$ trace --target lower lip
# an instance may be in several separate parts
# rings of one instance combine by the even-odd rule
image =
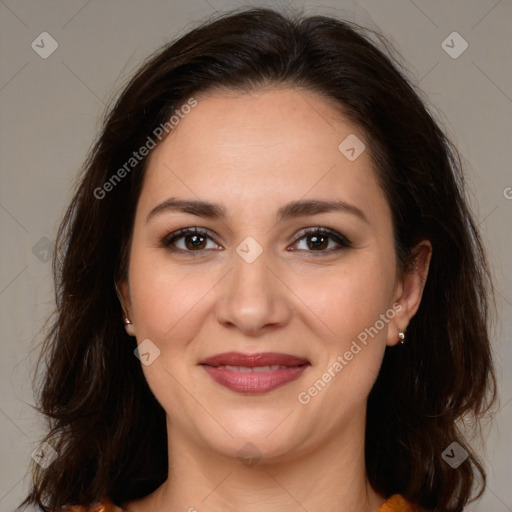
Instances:
[[[301,366],[292,367],[265,372],[239,372],[220,367],[215,367],[206,365],[202,365],[203,367],[213,380],[231,390],[236,392],[254,394],[268,392],[293,381],[300,377],[305,370],[311,365],[306,364]]]

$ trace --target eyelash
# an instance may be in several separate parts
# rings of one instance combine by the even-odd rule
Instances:
[[[335,249],[315,251],[313,250],[305,251],[313,253],[315,257],[336,253],[348,248],[352,247],[351,241],[343,235],[332,229],[320,227],[308,228],[300,232],[293,244],[295,244],[304,238],[314,235],[326,236],[336,242],[340,247]],[[161,241],[161,246],[168,249],[172,252],[189,254],[195,258],[208,249],[202,249],[194,251],[173,247],[174,243],[181,238],[183,238],[187,235],[194,234],[209,238],[215,242],[207,230],[196,228],[184,228],[166,235]]]

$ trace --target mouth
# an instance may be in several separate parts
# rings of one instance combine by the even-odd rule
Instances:
[[[203,360],[200,364],[213,380],[219,384],[233,391],[248,394],[258,394],[268,392],[291,382],[300,377],[311,364],[308,360],[287,354],[271,353],[246,354],[234,352],[217,355]]]

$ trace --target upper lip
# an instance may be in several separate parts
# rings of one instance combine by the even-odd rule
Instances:
[[[307,359],[302,358],[288,354],[268,352],[262,353],[246,354],[238,352],[227,352],[215,355],[201,361],[200,364],[211,366],[220,366],[225,365],[247,367],[255,367],[275,365],[286,366],[298,366],[310,363]]]

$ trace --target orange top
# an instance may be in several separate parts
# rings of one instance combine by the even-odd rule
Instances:
[[[401,495],[396,494],[392,496],[384,503],[380,506],[377,512],[416,512],[418,509],[405,500]],[[114,505],[110,499],[106,498],[99,504],[88,507],[78,505],[70,506],[65,509],[68,512],[123,512],[123,509]],[[129,512],[129,510],[125,508],[125,512]]]
[[[415,512],[419,509],[411,504],[404,498],[401,495],[395,494],[388,499],[385,503],[380,506],[377,512]]]

